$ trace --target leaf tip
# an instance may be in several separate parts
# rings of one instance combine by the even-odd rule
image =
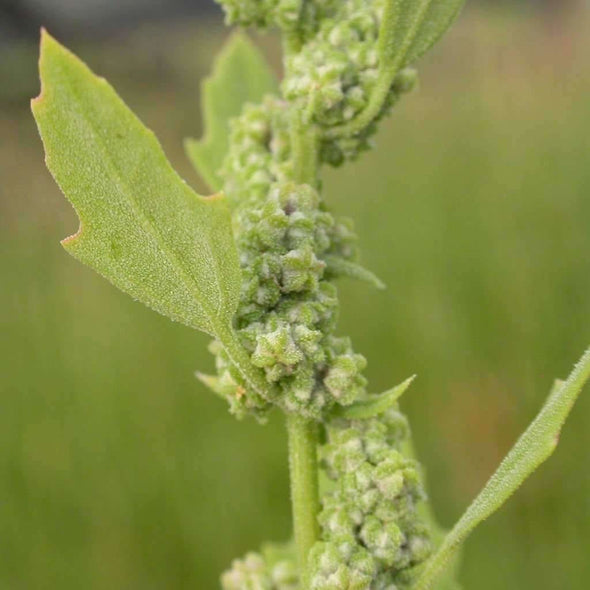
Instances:
[[[215,378],[215,377],[209,375],[201,372],[202,371],[195,371],[194,375],[200,382],[209,387],[210,387],[213,382]]]
[[[254,51],[256,48],[254,43],[247,33],[240,29],[234,29],[229,36],[217,59],[218,62],[221,62],[229,56],[233,54],[239,54],[243,52]]]
[[[414,380],[419,376],[416,374],[414,374],[408,378],[402,385],[406,385],[408,386],[414,382]]]
[[[43,78],[41,74],[42,66],[43,59],[45,54],[44,49],[47,43],[47,38],[51,36],[44,27],[40,27],[40,50],[38,62],[38,67],[40,74],[40,91],[38,95],[30,100],[31,109],[34,114],[39,106],[43,101],[45,94],[44,92],[45,90],[43,82]]]
[[[61,49],[64,51],[66,51],[64,47],[49,33],[45,27],[41,27],[40,32],[40,60],[42,61],[49,51],[53,49]]]
[[[52,54],[60,53],[64,55],[69,54],[69,51],[64,47],[43,27],[40,28],[40,46],[38,63],[38,67],[40,79],[40,92],[38,96],[31,99],[31,108],[34,114],[43,103],[47,95],[45,82],[49,74],[48,69],[48,60],[52,59]]]
[[[52,39],[52,37],[44,26],[40,26],[40,37],[41,45],[51,39]]]

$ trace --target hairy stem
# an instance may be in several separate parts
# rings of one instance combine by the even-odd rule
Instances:
[[[317,518],[320,510],[319,495],[317,449],[318,439],[318,424],[301,416],[288,414],[287,419],[291,494],[293,525],[301,584],[301,590],[307,590],[310,586],[310,573],[308,565],[308,557],[310,549],[319,539],[319,526]],[[294,112],[291,127],[293,178],[295,182],[317,186],[318,166],[318,139],[316,129],[305,124],[300,112]]]
[[[319,508],[317,449],[317,434],[318,424],[295,414],[287,416],[287,425],[289,444],[289,459],[293,521],[294,531],[301,582],[301,590],[309,589],[309,571],[307,565],[309,551],[319,538],[319,527],[317,519]]]

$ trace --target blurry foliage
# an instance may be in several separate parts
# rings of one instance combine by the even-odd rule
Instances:
[[[472,12],[427,64],[417,96],[398,108],[379,140],[382,149],[326,180],[329,204],[356,219],[366,262],[390,286],[384,294],[343,281],[342,332],[352,334],[357,348],[371,359],[368,373],[375,392],[415,371],[420,376],[403,403],[413,423],[418,448],[428,468],[431,493],[443,521],[449,525],[474,495],[544,399],[555,376],[565,376],[590,337],[590,117],[587,22],[573,22],[565,35],[534,27],[529,21]],[[283,428],[279,419],[262,429],[247,421],[236,426],[224,407],[193,378],[194,369],[210,369],[205,337],[168,321],[133,302],[63,253],[58,242],[78,225],[44,168],[40,144],[24,99],[13,97],[0,108],[0,263],[2,271],[0,373],[0,588],[215,588],[217,573],[237,554],[267,538],[279,539],[290,523]],[[501,513],[477,532],[467,544],[463,579],[467,588],[585,589],[590,575],[590,474],[588,466],[590,397],[582,395],[555,456]],[[165,34],[151,29],[92,48],[72,47],[104,74],[162,140],[169,156],[197,189],[203,188],[182,155],[181,137],[198,134],[196,87],[212,52],[222,43],[216,32],[187,26]],[[272,58],[272,40],[262,39]]]

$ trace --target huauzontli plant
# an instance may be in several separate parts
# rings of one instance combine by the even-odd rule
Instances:
[[[338,297],[335,280],[348,276],[383,289],[380,279],[358,263],[357,239],[351,221],[333,216],[322,193],[322,166],[342,166],[371,148],[380,122],[415,84],[414,63],[448,30],[464,0],[219,0],[231,25],[279,29],[284,43],[284,77],[279,83],[258,50],[243,33],[232,34],[203,88],[204,139],[186,141],[186,152],[215,195],[201,198],[174,172],[157,141],[109,86],[47,33],[42,34],[40,67],[42,90],[32,105],[45,148],[48,168],[80,217],[80,230],[62,242],[66,250],[127,293],[165,316],[211,335],[217,373],[199,378],[227,403],[237,418],[251,416],[263,423],[273,409],[284,413],[288,431],[294,539],[285,545],[271,544],[234,562],[220,579],[224,590],[448,590],[460,588],[455,576],[458,549],[472,529],[495,511],[554,450],[560,430],[580,390],[590,375],[590,349],[565,382],[558,381],[541,411],[452,530],[445,533],[436,523],[428,503],[421,468],[413,454],[409,425],[398,404],[413,378],[381,394],[369,393],[363,372],[366,362],[347,337],[337,335]]]

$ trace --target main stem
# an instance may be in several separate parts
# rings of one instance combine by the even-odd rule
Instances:
[[[294,414],[289,414],[287,418],[292,511],[294,532],[302,590],[307,590],[310,584],[308,562],[309,551],[319,538],[319,528],[317,517],[319,510],[318,474],[317,455],[317,435],[318,425],[314,422]]]
[[[310,586],[310,574],[308,560],[310,549],[319,539],[319,525],[317,519],[320,507],[319,495],[317,449],[318,439],[318,423],[298,415],[288,414],[287,421],[293,526],[301,584],[301,590],[308,590]],[[318,138],[315,128],[303,122],[301,113],[295,111],[291,124],[293,179],[296,183],[307,184],[315,187],[317,183],[318,161]]]

